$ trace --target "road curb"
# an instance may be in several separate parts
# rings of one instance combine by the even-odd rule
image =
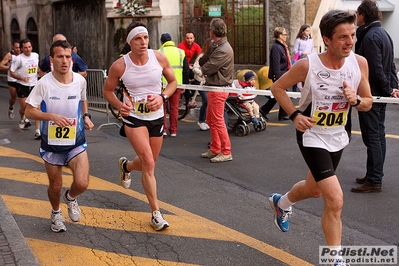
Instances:
[[[13,265],[12,263],[23,266],[28,265],[33,266],[40,265],[34,256],[30,248],[20,230],[14,218],[8,209],[6,205],[1,196],[0,197],[0,215],[1,219],[0,228],[0,262],[5,262],[5,265]]]

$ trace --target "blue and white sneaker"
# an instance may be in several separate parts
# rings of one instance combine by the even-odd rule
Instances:
[[[277,228],[283,232],[287,232],[289,229],[289,217],[292,213],[292,209],[291,206],[288,210],[284,210],[280,208],[277,204],[282,195],[281,195],[277,193],[272,193],[269,198],[269,202],[271,207],[275,212],[274,218],[274,222]]]

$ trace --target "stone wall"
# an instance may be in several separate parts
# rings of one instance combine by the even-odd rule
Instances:
[[[288,36],[287,40],[287,44],[291,52],[295,41],[295,38],[301,25],[305,23],[305,0],[271,0],[269,6],[269,23],[270,21],[269,29],[270,39],[269,37],[270,48],[274,41],[273,34],[275,27],[284,27],[287,31]]]
[[[314,20],[316,16],[321,0],[307,0],[306,3],[306,24],[311,25],[314,23]]]

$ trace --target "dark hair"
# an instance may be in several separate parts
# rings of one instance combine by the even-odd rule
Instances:
[[[222,19],[218,18],[213,18],[210,23],[210,28],[214,33],[216,37],[225,37],[227,34],[227,27],[225,23]]]
[[[297,35],[296,38],[296,39],[300,38],[298,39],[304,39],[304,31],[308,28],[310,28],[310,26],[306,24],[305,24],[301,26]],[[309,35],[310,40],[311,39],[311,35]]]
[[[212,42],[212,38],[208,38],[203,44],[201,53],[205,54],[207,51]]]
[[[32,44],[31,40],[26,38],[24,40],[23,38],[20,42],[20,47],[21,51],[22,49],[23,44],[28,43],[28,42]]]
[[[142,26],[146,28],[147,28],[146,25],[147,24],[145,24],[141,21],[134,21],[130,23],[126,29],[126,37],[130,32],[130,31],[134,29],[135,27]]]
[[[356,19],[356,15],[346,11],[338,10],[331,10],[324,15],[321,20],[319,26],[322,37],[326,37],[331,40],[332,37],[335,32],[336,27],[341,24],[355,24]]]
[[[380,20],[380,12],[379,10],[376,2],[371,0],[363,0],[362,2],[357,9],[357,13],[364,16],[364,22],[367,24],[373,21]]]
[[[53,57],[54,57],[54,48],[56,47],[60,47],[64,49],[70,49],[73,47],[65,40],[59,40],[54,42],[53,42],[50,48],[50,56]],[[72,51],[71,52],[72,54]]]

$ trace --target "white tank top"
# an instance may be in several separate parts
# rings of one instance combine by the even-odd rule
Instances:
[[[311,105],[310,117],[317,121],[312,127],[304,132],[302,142],[305,147],[311,147],[324,148],[331,152],[339,151],[349,144],[349,136],[345,129],[345,126],[348,120],[348,114],[350,106],[343,94],[343,80],[357,92],[361,76],[360,69],[355,56],[352,51],[349,56],[345,58],[345,62],[341,68],[336,70],[327,68],[323,65],[317,53],[313,53],[308,56],[309,64],[309,68],[305,82],[301,92],[301,98],[299,104],[299,110],[304,111]]]
[[[16,79],[12,77],[11,78],[10,71],[8,71],[7,76],[7,81],[10,82],[15,82],[18,80]],[[12,54],[11,53],[12,58],[10,62],[9,60],[8,67],[9,65],[11,70],[11,64],[12,66],[13,62],[15,62],[16,55]]]
[[[158,119],[164,116],[163,106],[156,111],[149,111],[146,107],[147,97],[150,95],[157,95],[161,94],[162,83],[161,81],[163,68],[160,65],[153,50],[149,49],[148,52],[148,61],[142,66],[135,65],[129,57],[130,52],[123,57],[125,64],[125,71],[121,78],[128,92],[129,96],[124,95],[124,101],[131,101],[135,108],[128,115],[136,118],[149,121]],[[124,119],[122,120],[126,123],[131,124],[128,120]]]

